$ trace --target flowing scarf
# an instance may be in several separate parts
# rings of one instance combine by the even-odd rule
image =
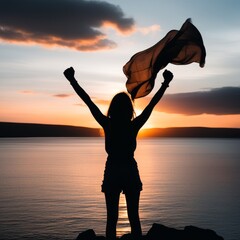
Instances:
[[[151,92],[154,86],[156,77],[159,71],[164,68],[170,63],[178,65],[184,65],[189,64],[194,62],[199,63],[200,67],[204,67],[205,62],[206,52],[201,34],[195,26],[191,23],[191,19],[187,19],[182,26],[180,30],[172,30],[167,33],[166,36],[157,43],[151,47],[145,50],[139,52],[133,55],[129,61],[123,66],[123,71],[127,78],[126,86],[127,90],[131,95],[132,99],[144,97]]]

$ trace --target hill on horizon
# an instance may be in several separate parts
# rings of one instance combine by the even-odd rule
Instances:
[[[94,128],[81,127],[65,125],[40,124],[34,123],[22,123],[4,122],[0,122],[0,137],[100,137],[100,129]]]
[[[168,128],[162,128],[144,129],[143,129],[139,136],[143,135],[145,137],[179,137],[200,138],[240,138],[240,128],[219,128],[199,127],[172,127]]]
[[[1,122],[0,123],[0,138],[15,137],[102,137],[102,132],[100,128],[91,128],[78,126],[46,124],[28,123]],[[142,129],[139,134],[139,137],[177,137],[216,138],[240,138],[240,128],[219,128],[197,127],[171,127],[169,128],[160,128]]]

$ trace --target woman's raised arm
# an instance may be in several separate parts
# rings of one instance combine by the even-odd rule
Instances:
[[[66,77],[72,86],[75,91],[78,95],[84,102],[87,105],[96,121],[102,126],[103,126],[104,122],[106,119],[107,118],[94,103],[91,99],[90,97],[85,91],[78,83],[75,78],[74,73],[75,75],[75,70],[71,67],[69,68],[67,68],[64,72],[65,77]]]
[[[166,90],[169,85],[170,81],[173,79],[173,75],[171,71],[165,70],[163,73],[164,81],[161,86],[160,88],[155,94],[149,103],[143,111],[135,120],[137,125],[139,129],[143,126],[150,116],[154,108],[158,102],[159,102]]]

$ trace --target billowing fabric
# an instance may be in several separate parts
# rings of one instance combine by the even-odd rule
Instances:
[[[204,67],[205,61],[206,53],[204,45],[201,34],[195,26],[191,23],[191,19],[187,19],[179,31],[177,30],[172,30],[168,32],[166,36],[153,46],[143,51],[137,53],[133,55],[129,61],[123,66],[123,71],[127,78],[126,86],[127,90],[131,95],[133,99],[143,97],[150,93],[154,86],[156,76],[160,70],[164,68],[170,63],[180,65],[184,65],[189,64],[194,62],[199,63],[200,67]]]

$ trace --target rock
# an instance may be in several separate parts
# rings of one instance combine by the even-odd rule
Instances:
[[[193,226],[187,226],[183,229],[177,229],[165,226],[161,224],[154,223],[150,229],[145,236],[142,237],[142,240],[157,240],[161,239],[162,240],[224,240],[222,236],[217,235],[215,231],[208,229],[204,229]],[[76,240],[105,240],[107,239],[103,236],[96,236],[96,235],[93,229],[89,229],[79,234]],[[121,237],[116,239],[123,240],[137,240],[131,238],[131,234],[125,234]]]
[[[185,230],[180,230],[173,228],[167,227],[161,224],[154,223],[151,228],[148,232],[146,236],[146,240],[159,240],[159,237],[160,238],[164,240],[223,240],[222,236],[217,235],[213,230],[208,229],[204,229],[192,226],[187,226],[183,229]]]
[[[120,236],[120,240],[132,240],[131,235],[132,234],[124,234],[121,238]]]
[[[217,235],[215,231],[208,229],[203,229],[193,226],[186,226],[184,229],[184,234],[185,232],[186,239],[191,239],[200,240],[204,239],[205,240],[223,240],[223,237]]]
[[[94,240],[96,239],[96,235],[93,229],[89,229],[85,231],[81,233],[80,233],[76,239],[77,240]]]
[[[103,236],[96,236],[96,238],[94,239],[99,240],[105,240],[107,239]]]
[[[146,236],[146,239],[149,240],[159,240],[159,238],[166,240],[183,240],[184,238],[183,234],[184,235],[182,230],[178,230],[173,228],[167,227],[161,224],[154,223],[151,228],[148,232]]]

